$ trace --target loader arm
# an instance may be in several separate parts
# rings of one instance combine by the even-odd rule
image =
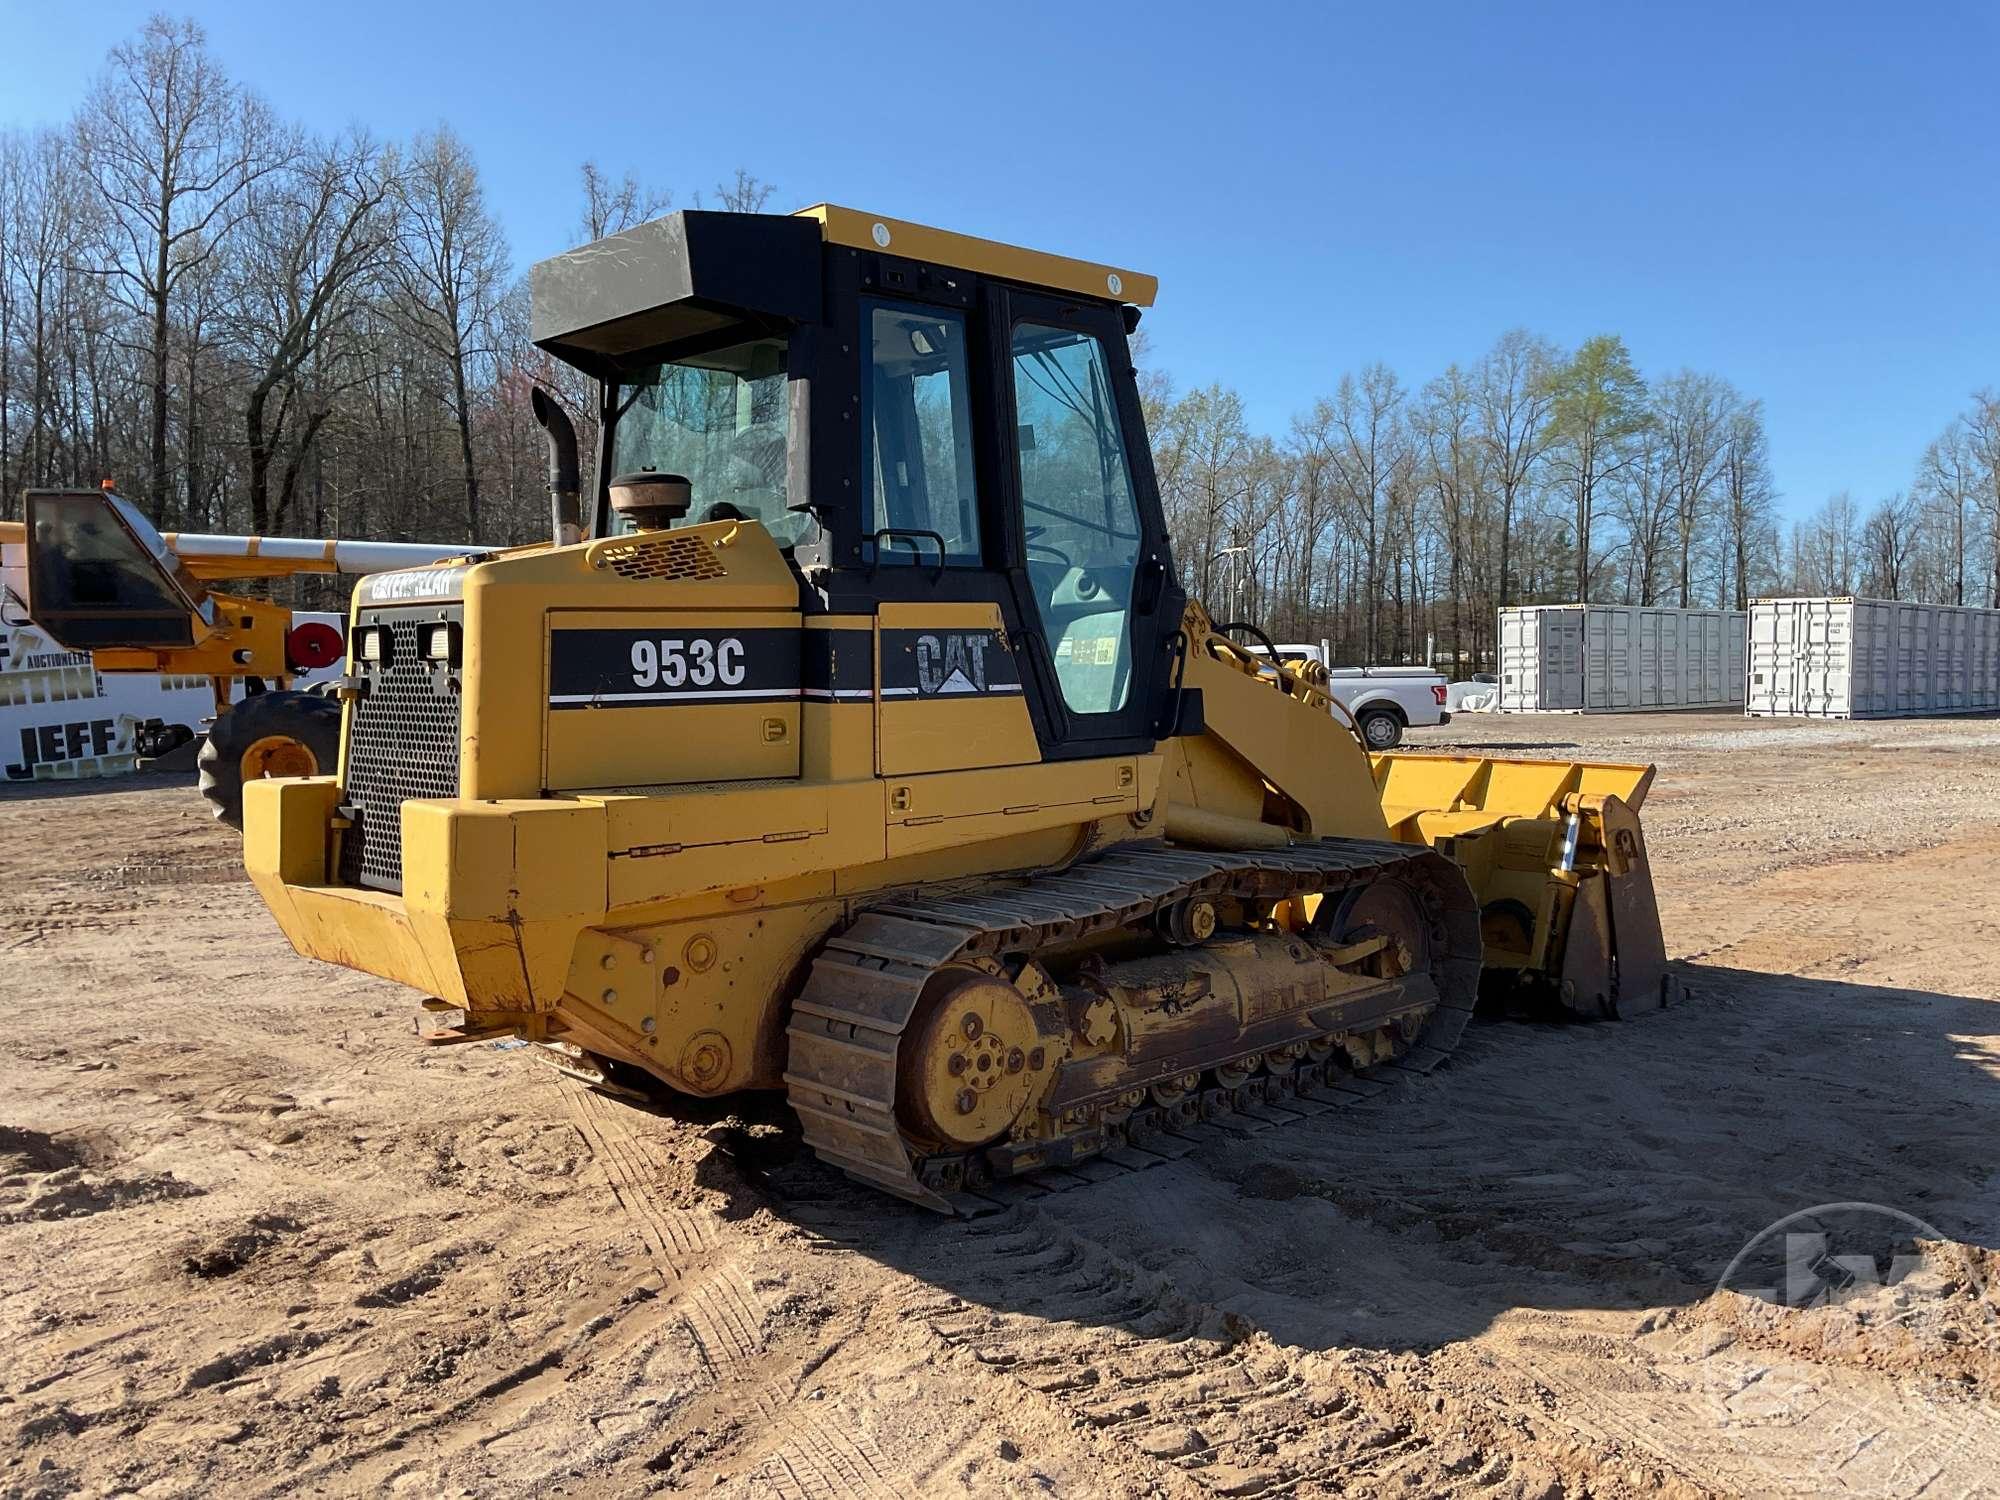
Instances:
[[[1461,866],[1481,907],[1485,994],[1496,1007],[1559,1011],[1580,1018],[1613,1017],[1659,1006],[1666,994],[1664,945],[1639,813],[1655,774],[1652,766],[1402,753],[1369,756],[1317,663],[1282,664],[1215,631],[1200,605],[1190,604],[1184,620],[1189,642],[1185,684],[1202,694],[1204,730],[1170,744],[1167,822],[1171,836],[1208,846],[1248,840],[1253,825],[1291,837],[1383,838],[1434,848]]]
[[[1200,821],[1218,831],[1217,816],[1284,830],[1300,838],[1391,838],[1380,801],[1373,795],[1369,761],[1349,724],[1336,717],[1337,699],[1302,673],[1277,665],[1215,630],[1204,608],[1191,602],[1182,619],[1188,642],[1184,682],[1187,689],[1202,695],[1203,732],[1170,741],[1169,822],[1186,829]]]

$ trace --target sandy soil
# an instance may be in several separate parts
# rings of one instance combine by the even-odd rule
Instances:
[[[0,794],[0,962],[11,1025],[0,1059],[0,1494],[702,1494],[787,1496],[1373,1494],[1471,1496],[1990,1493],[2000,1469],[1999,1364],[1987,1280],[2000,1280],[2000,1200],[1992,1186],[2000,1075],[2000,726],[1991,721],[1799,726],[1706,716],[1497,720],[1468,716],[1417,743],[1659,762],[1647,823],[1672,952],[1686,959],[1687,1001],[1647,1021],[1565,1028],[1487,1023],[1435,1077],[1281,1130],[1219,1134],[1183,1160],[955,1225],[887,1202],[802,1160],[778,1109],[672,1120],[582,1092],[512,1047],[425,1050],[412,1040],[413,994],[292,956],[187,787],[156,782]],[[1924,1222],[1906,1280],[1845,1307],[1773,1315],[1731,1263],[1783,1215],[1847,1199],[1877,1203]]]

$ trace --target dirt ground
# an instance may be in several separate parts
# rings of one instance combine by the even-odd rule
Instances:
[[[1468,716],[1417,744],[1659,762],[1646,817],[1671,952],[1685,960],[1686,1000],[1650,1019],[1579,1027],[1483,1022],[1437,1075],[1280,1130],[1221,1134],[1181,1161],[956,1224],[898,1206],[801,1160],[779,1110],[675,1120],[584,1093],[512,1046],[419,1047],[411,992],[295,958],[237,870],[235,847],[179,782],[0,792],[0,966],[10,1027],[0,1051],[0,1494],[701,1494],[788,1496],[1385,1494],[1423,1496],[1993,1493],[2000,1470],[1999,1367],[1985,1282],[2000,1279],[2000,1038],[2000,722],[1789,724],[1700,716],[1504,719]],[[1785,1312],[1740,1292],[1731,1262],[1784,1215],[1851,1200],[1922,1220],[1907,1281],[1841,1310]]]

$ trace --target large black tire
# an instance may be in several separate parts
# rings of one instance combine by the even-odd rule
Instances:
[[[1355,717],[1365,748],[1372,752],[1383,752],[1394,748],[1402,741],[1404,721],[1401,715],[1393,709],[1380,704],[1363,707]]]
[[[199,790],[218,820],[241,831],[244,778],[265,774],[258,766],[267,762],[274,747],[292,746],[283,758],[293,774],[333,774],[338,762],[341,709],[337,701],[307,692],[273,690],[249,696],[216,720],[202,746],[199,758]],[[310,769],[299,763],[309,759]]]

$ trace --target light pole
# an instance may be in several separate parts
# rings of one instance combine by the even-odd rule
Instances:
[[[1220,590],[1223,607],[1219,612],[1219,623],[1228,623],[1233,617],[1231,612],[1236,606],[1234,599],[1236,592],[1236,564],[1232,562],[1224,573],[1224,580]],[[1222,548],[1212,553],[1208,561],[1211,567],[1219,559],[1236,557],[1249,553],[1248,545],[1235,545]]]

